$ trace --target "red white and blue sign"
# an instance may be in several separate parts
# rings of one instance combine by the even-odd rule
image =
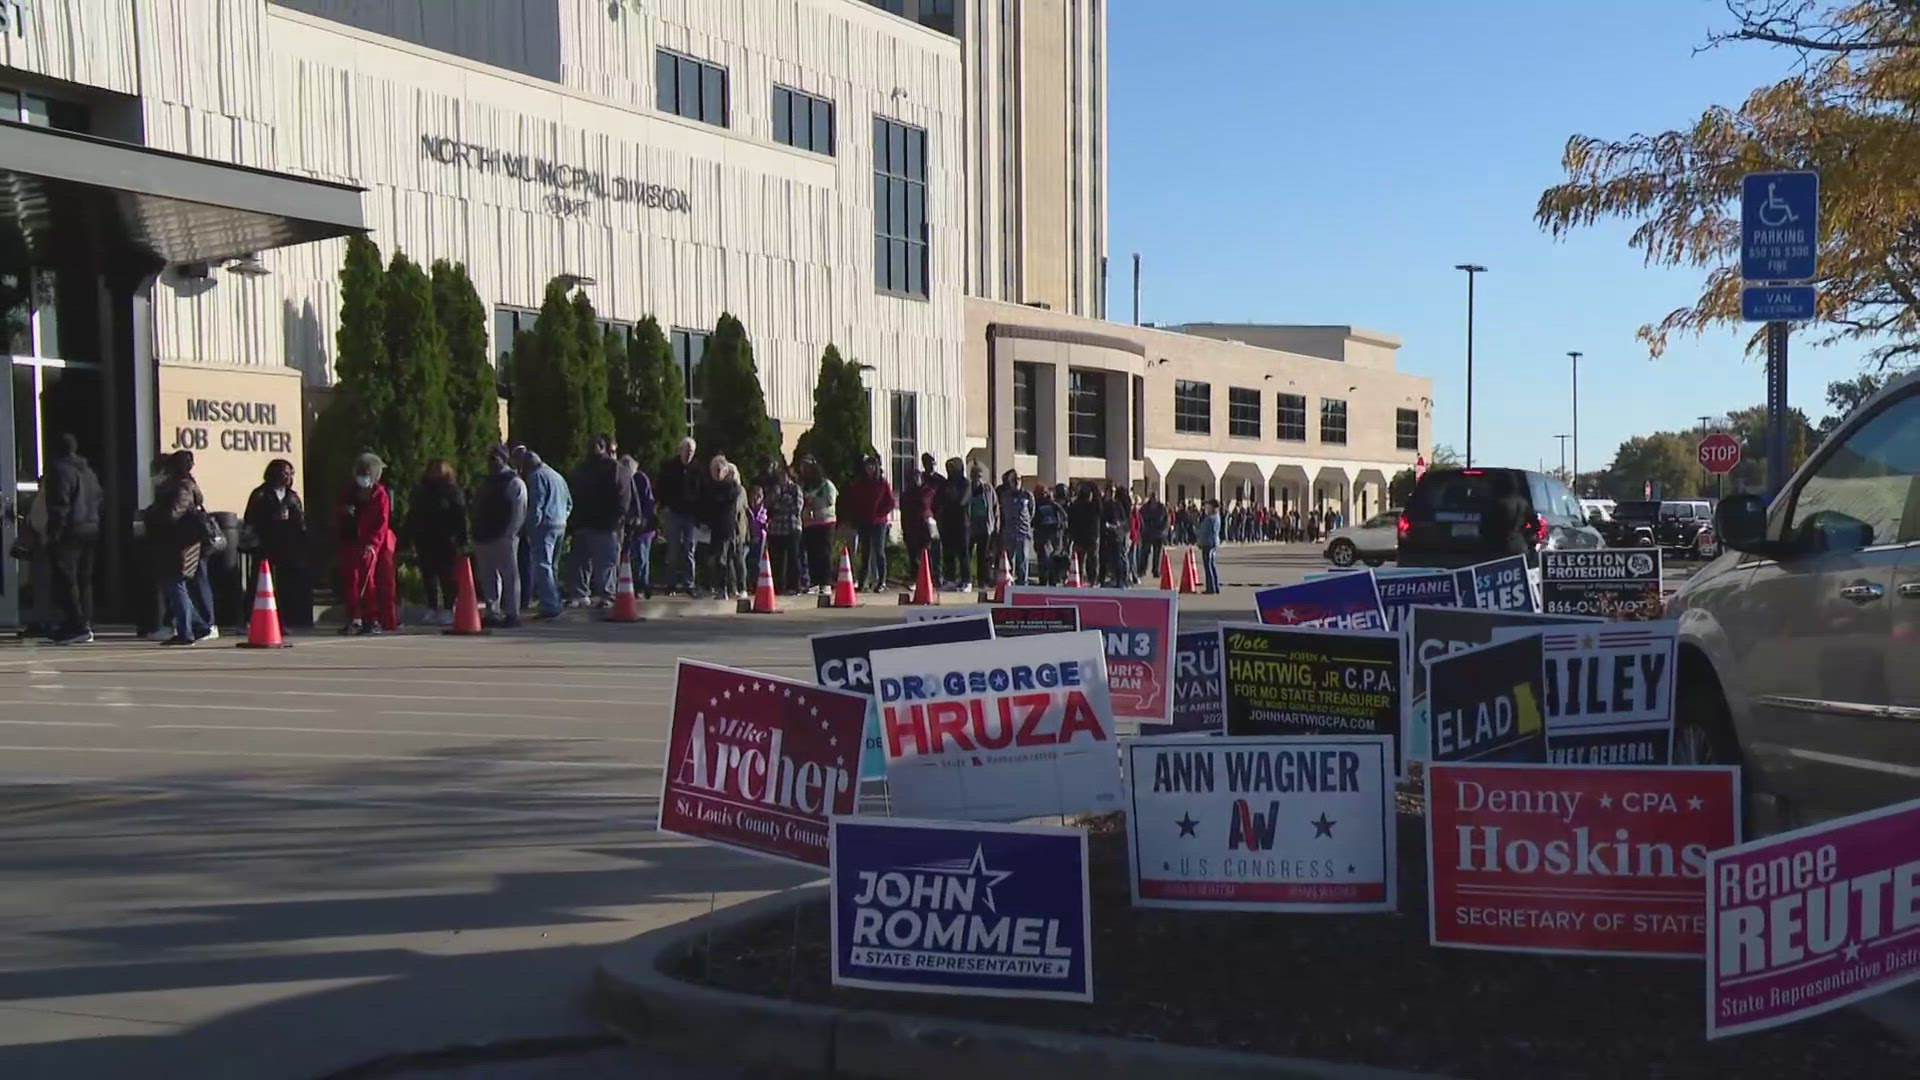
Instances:
[[[1272,625],[1353,630],[1384,630],[1388,629],[1376,576],[1370,571],[1342,574],[1292,585],[1263,589],[1254,594],[1261,623]]]
[[[837,818],[832,822],[831,921],[832,984],[869,989],[997,997],[1092,1001],[1091,919],[1085,831],[1072,828],[915,820]]]
[[[1008,589],[1007,607],[1069,607],[1079,610],[1079,630],[1098,630],[1103,634],[1110,694],[1114,717],[1140,724],[1166,724],[1172,722],[1173,698],[1172,682],[1173,640],[1177,623],[1177,594],[1143,590],[1107,589],[1051,589],[1017,586]]]
[[[1174,717],[1172,725],[1142,725],[1141,734],[1207,733],[1218,734],[1224,730],[1225,710],[1219,637],[1217,631],[1198,631],[1177,634],[1174,670]]]
[[[878,780],[886,777],[886,756],[881,736],[877,701],[872,701],[873,691],[870,662],[872,652],[913,646],[989,640],[996,635],[983,609],[979,614],[956,618],[816,634],[809,637],[817,684],[868,696],[871,702],[862,741],[860,780]]]

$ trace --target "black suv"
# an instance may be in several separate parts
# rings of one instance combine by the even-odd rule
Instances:
[[[1600,525],[1599,529],[1610,547],[1658,547],[1671,555],[1709,559],[1718,555],[1719,545],[1713,529],[1711,504],[1703,500],[1634,500],[1618,502],[1611,521]]]
[[[1501,534],[1502,504],[1511,496],[1517,496],[1521,510],[1518,526],[1520,544],[1530,563],[1537,564],[1539,550],[1605,547],[1601,534],[1586,521],[1578,502],[1562,482],[1539,472],[1502,468],[1430,470],[1418,481],[1399,524],[1398,564],[1403,567],[1459,567],[1514,554],[1512,536]]]

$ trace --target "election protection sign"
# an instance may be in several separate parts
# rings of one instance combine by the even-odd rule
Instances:
[[[1543,697],[1547,720],[1547,760],[1555,764],[1628,765],[1666,764],[1671,760],[1678,623],[1665,621],[1630,624],[1600,623],[1574,628],[1536,628],[1500,630],[1497,641],[1528,635],[1540,636],[1543,647]]]
[[[1291,585],[1263,589],[1254,594],[1261,624],[1354,630],[1387,630],[1376,574],[1369,571],[1341,574]]]
[[[1071,633],[1081,629],[1078,609],[1072,607],[1026,606],[1003,606],[990,607],[988,611],[995,638],[1008,638],[1050,633]]]
[[[1100,631],[1105,637],[1107,673],[1115,717],[1137,723],[1167,724],[1172,721],[1172,672],[1175,629],[1177,625],[1177,594],[1123,589],[1048,589],[1016,586],[1008,589],[1008,606],[1071,607],[1079,612],[1079,629]]]
[[[880,733],[878,703],[874,700],[870,664],[871,653],[884,649],[957,642],[990,640],[994,635],[985,612],[973,616],[817,634],[809,637],[817,684],[869,696],[870,707],[862,740],[860,780],[880,780],[886,776],[886,761]]]
[[[1663,614],[1661,553],[1659,548],[1633,548],[1541,552],[1542,610],[1550,614],[1595,616],[1619,620],[1651,620]]]
[[[878,690],[891,805],[896,814],[946,820],[1006,820],[1112,810],[1122,805],[1113,718],[1109,702],[1102,635],[1096,630],[1015,639],[886,650],[872,655],[873,676]]]
[[[988,826],[961,822],[838,818],[832,824],[831,908],[832,983],[872,989],[988,996],[1092,1001],[1090,910],[1085,830],[1031,825]]]
[[[1462,595],[1456,572],[1447,570],[1378,576],[1377,585],[1388,630],[1399,633],[1412,609],[1422,606],[1443,607],[1459,607]]]
[[[1920,980],[1920,799],[1712,852],[1708,865],[1707,948],[1707,1034],[1709,1038],[1774,1027],[1817,1014]]]
[[[1224,729],[1224,704],[1218,632],[1209,630],[1180,633],[1176,636],[1174,718],[1170,730],[1142,727],[1142,733],[1221,733]]]
[[[1547,616],[1526,612],[1509,612],[1468,609],[1419,608],[1410,613],[1402,631],[1406,639],[1403,661],[1403,697],[1407,719],[1407,738],[1410,756],[1424,760],[1430,751],[1428,686],[1429,666],[1434,660],[1494,642],[1497,632],[1510,627],[1550,626],[1597,623],[1602,620],[1573,617]]]
[[[828,820],[831,815],[854,813],[858,794],[857,770],[867,701],[863,696],[752,672],[683,660],[679,661],[657,824],[659,830],[718,843],[752,853],[823,867],[829,865]]]
[[[1486,610],[1529,612],[1539,610],[1526,557],[1510,556],[1477,564],[1454,571],[1462,606]]]
[[[1337,734],[1386,736],[1391,742],[1390,764],[1397,776],[1403,769],[1400,746],[1400,637],[1394,634],[1227,624],[1220,628],[1227,735],[1233,736]]]
[[[1546,755],[1545,723],[1541,705],[1543,650],[1539,637],[1533,636],[1457,653],[1429,664],[1429,761],[1457,761],[1544,762]]]
[[[1727,766],[1660,768],[1435,763],[1428,771],[1429,918],[1433,945],[1508,951],[1685,957],[1702,955],[1707,943],[1709,854],[1738,842],[1739,819],[1738,768]]]
[[[1127,821],[1133,902],[1140,906],[1220,910],[1323,912],[1387,911],[1396,908],[1395,824],[1390,741],[1380,736],[1237,737],[1218,740],[1165,736],[1129,739],[1126,746],[1131,798]]]

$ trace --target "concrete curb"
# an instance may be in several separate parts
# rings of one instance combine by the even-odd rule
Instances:
[[[827,886],[822,882],[801,886],[639,936],[610,952],[596,968],[590,1006],[601,1021],[624,1036],[690,1060],[883,1080],[972,1080],[981,1076],[1043,1076],[1053,1080],[1166,1080],[1170,1077],[1204,1077],[1210,1080],[1435,1080],[1427,1074],[969,1021],[844,1009],[740,994],[686,983],[666,973],[668,966],[700,948],[705,936],[787,917],[795,907],[823,896]]]

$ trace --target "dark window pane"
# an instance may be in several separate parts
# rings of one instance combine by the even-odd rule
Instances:
[[[889,198],[889,235],[903,237],[911,235],[907,231],[907,204],[908,184],[895,180],[890,183]]]
[[[700,118],[700,64],[686,58],[677,58],[677,95],[675,112],[683,116],[696,119]]]
[[[894,124],[890,126],[888,145],[888,167],[890,172],[897,176],[905,176],[906,146],[906,128],[902,125]]]
[[[702,118],[708,123],[718,126],[727,126],[727,117],[726,71],[722,68],[703,65]]]
[[[891,244],[891,275],[892,287],[897,291],[907,291],[907,269],[909,254],[909,246],[905,240],[893,240]]]
[[[926,246],[921,244],[910,244],[908,250],[906,292],[918,296],[927,296],[926,273]]]
[[[906,143],[904,169],[904,175],[912,179],[925,180],[924,148],[925,132],[918,129],[908,129],[906,133]]]
[[[656,107],[662,111],[676,113],[676,59],[672,54],[664,52],[656,52]]]
[[[792,94],[783,88],[776,87],[773,91],[773,131],[776,142],[791,145],[795,142],[792,136],[790,121],[790,113],[792,105]]]
[[[888,122],[876,116],[873,122],[872,150],[875,172],[884,172],[887,168]]]
[[[926,191],[924,184],[907,184],[906,213],[903,235],[918,240],[925,240],[925,213]]]
[[[14,354],[31,355],[33,351],[31,328],[29,293],[25,275],[19,273],[0,273],[0,292],[11,304],[0,316],[3,321],[4,340],[0,342],[6,352]]]
[[[874,226],[877,234],[887,234],[890,230],[890,223],[888,215],[889,194],[891,182],[884,174],[876,173],[874,177]]]
[[[38,431],[35,416],[35,399],[33,381],[34,368],[24,365],[11,365],[15,465],[17,478],[24,481],[38,477],[40,470],[37,453]]]
[[[812,149],[818,152],[830,155],[834,153],[832,127],[833,107],[831,103],[823,100],[814,100],[811,107]]]
[[[888,268],[890,245],[884,236],[876,235],[874,243],[874,258],[875,280],[876,287],[883,290],[890,289]]]
[[[55,271],[37,268],[34,272],[35,287],[33,305],[39,317],[37,341],[38,356],[68,358],[68,354],[60,332],[59,306],[57,302],[58,284]],[[81,356],[74,359],[98,359]]]
[[[12,121],[17,122],[20,118],[20,97],[15,91],[0,91],[0,120]]]

